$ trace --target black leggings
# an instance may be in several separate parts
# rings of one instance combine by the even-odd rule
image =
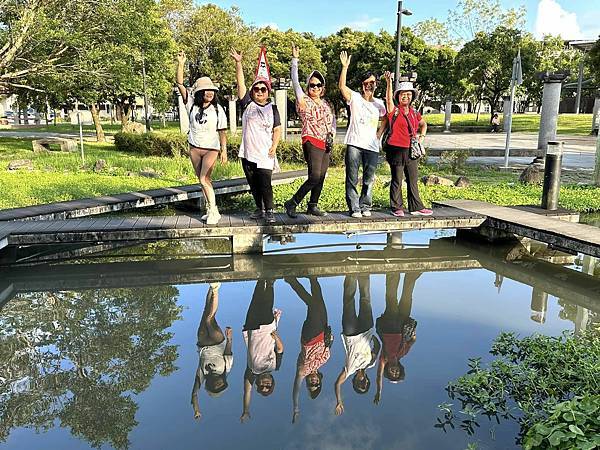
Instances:
[[[243,330],[246,331],[259,329],[261,325],[266,325],[272,323],[274,319],[273,309],[274,299],[273,280],[259,279],[254,289],[252,299],[248,309]]]
[[[311,193],[309,203],[316,205],[318,203],[330,161],[330,153],[316,147],[307,140],[302,145],[304,156],[308,166],[308,177],[291,199],[298,205],[309,192]]]
[[[397,333],[401,332],[403,326],[408,320],[410,316],[412,307],[413,293],[416,281],[421,276],[421,272],[410,272],[405,274],[401,297],[398,302],[397,295],[401,272],[393,272],[386,274],[386,307],[384,312],[377,320],[377,329],[380,334],[387,333]]]
[[[356,314],[355,297],[357,282],[357,277],[354,275],[346,275],[344,281],[343,304],[342,326],[344,335],[349,336],[354,336],[363,333],[373,327],[373,322],[372,309],[370,299],[370,281],[368,275],[362,275],[358,276],[359,295],[359,315]]]
[[[390,208],[394,211],[402,208],[403,203],[402,186],[403,175],[406,177],[407,189],[407,205],[409,211],[418,211],[425,208],[419,196],[418,183],[418,168],[419,160],[413,160],[408,157],[408,149],[399,147],[389,146],[385,147],[387,161],[390,165],[391,173],[390,196]]]
[[[301,341],[305,343],[316,337],[326,329],[328,321],[327,311],[325,305],[320,285],[317,278],[311,277],[310,282],[312,295],[308,293],[304,287],[300,284],[296,278],[286,279],[286,280],[299,297],[307,306],[307,315],[302,327],[301,337]]]
[[[253,196],[257,209],[262,210],[271,210],[274,208],[273,197],[273,193],[271,181],[272,177],[272,170],[257,168],[257,164],[249,161],[244,158],[241,158],[242,166]]]

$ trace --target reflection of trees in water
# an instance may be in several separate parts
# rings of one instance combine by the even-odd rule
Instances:
[[[582,311],[585,311],[585,321],[587,328],[592,324],[600,324],[600,314],[594,311],[585,309],[582,307],[559,298],[558,303],[561,307],[559,314],[559,318],[561,319],[570,321],[574,323],[576,327],[581,326],[582,318]]]
[[[74,435],[87,441],[96,448],[106,443],[118,448],[128,447],[128,434],[137,424],[135,417],[137,405],[130,395],[145,391],[156,373],[166,375],[174,371],[177,354],[176,346],[167,344],[173,334],[165,331],[179,317],[181,309],[176,304],[178,290],[172,286],[129,289],[99,290],[95,291],[21,294],[8,303],[0,312],[0,360],[3,368],[0,377],[0,442],[5,441],[13,428],[22,426],[43,430],[51,429],[58,418],[62,427],[69,427]]]

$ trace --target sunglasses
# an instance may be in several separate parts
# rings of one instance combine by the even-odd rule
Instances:
[[[263,86],[259,87],[260,86],[254,86],[253,88],[253,92],[258,93],[265,93],[269,90],[267,88]]]
[[[377,82],[370,80],[372,81],[364,81],[361,83],[365,86],[371,85],[375,85],[376,83]]]
[[[309,83],[309,88],[321,88],[323,85],[320,83]]]

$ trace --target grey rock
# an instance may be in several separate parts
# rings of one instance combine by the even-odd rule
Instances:
[[[100,160],[97,160],[94,166],[94,172],[100,172],[106,168],[106,161],[102,159],[98,159]]]
[[[460,176],[456,181],[454,184],[457,187],[463,188],[465,187],[469,187],[471,184],[470,180],[466,177],[464,176]]]
[[[27,159],[19,159],[21,160],[16,160],[10,161],[7,167],[7,170],[13,171],[14,170],[34,170],[34,166],[32,161]]]
[[[451,180],[441,177],[434,175],[428,175],[421,178],[421,182],[427,186],[436,185],[449,186],[453,186],[454,184]]]
[[[154,169],[146,167],[141,171],[139,173],[140,177],[141,176],[149,178],[158,178],[162,175],[161,173],[154,170]]]
[[[145,126],[142,124],[138,122],[129,122],[123,127],[122,132],[127,133],[132,133],[141,134],[145,132]]]
[[[535,164],[531,164],[524,169],[519,178],[519,181],[523,184],[531,185],[538,184],[542,184],[544,174],[542,170],[539,165]]]

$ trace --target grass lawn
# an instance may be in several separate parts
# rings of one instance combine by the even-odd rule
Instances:
[[[46,126],[45,124],[37,126],[31,125],[13,128],[11,125],[0,125],[0,131],[21,131],[63,133],[79,133],[79,126],[68,123],[57,123],[56,125],[52,124]],[[164,128],[161,121],[153,121],[151,125],[154,131],[175,132],[179,132],[179,122],[167,122]],[[121,125],[119,121],[112,124],[109,122],[102,122],[102,126],[105,134],[110,135],[121,131]],[[82,128],[84,133],[95,133],[95,127],[92,125],[83,125]]]
[[[80,198],[193,183],[197,182],[188,158],[150,157],[117,151],[112,144],[85,143],[85,166],[78,153],[53,152],[35,155],[31,149],[31,139],[0,138],[0,184],[2,191],[0,198],[0,209],[10,208]],[[468,166],[452,172],[448,166],[425,165],[421,167],[421,175],[433,173],[455,179],[460,175],[465,175],[473,182],[472,186],[463,189],[439,186],[420,186],[424,202],[428,204],[435,200],[460,198],[486,201],[503,205],[538,204],[541,197],[541,186],[525,186],[518,183],[518,173],[499,171],[492,168]],[[600,188],[574,184],[563,184],[561,191],[561,206],[580,211],[600,211]],[[344,167],[332,167],[329,171],[321,201],[323,208],[331,210],[345,210]],[[379,208],[387,208],[389,204],[389,189],[386,183],[390,180],[388,164],[382,164],[378,170],[378,176],[374,189],[374,205]],[[243,176],[240,164],[235,160],[226,165],[216,164],[213,174],[215,180]],[[223,200],[228,209],[252,209],[252,200],[249,193]],[[288,185],[274,187],[276,203],[281,206],[291,196],[302,182],[298,182]],[[31,159],[35,170],[6,171],[9,162],[17,159]],[[150,168],[159,173],[159,178],[147,178],[139,175],[139,171]],[[94,172],[94,165],[98,159],[106,160],[106,167],[98,173]],[[282,164],[283,170],[292,170],[305,166]]]
[[[559,114],[557,134],[584,135],[590,135],[592,124],[592,114]],[[538,132],[539,129],[540,115],[536,114],[514,114],[513,121],[512,131],[517,132]],[[476,114],[452,114],[452,126],[476,126],[489,127],[490,119],[490,114],[480,114],[479,122],[476,121]],[[439,114],[428,114],[423,116],[429,125],[440,126],[444,126],[444,113]],[[502,121],[502,114],[500,116]]]

